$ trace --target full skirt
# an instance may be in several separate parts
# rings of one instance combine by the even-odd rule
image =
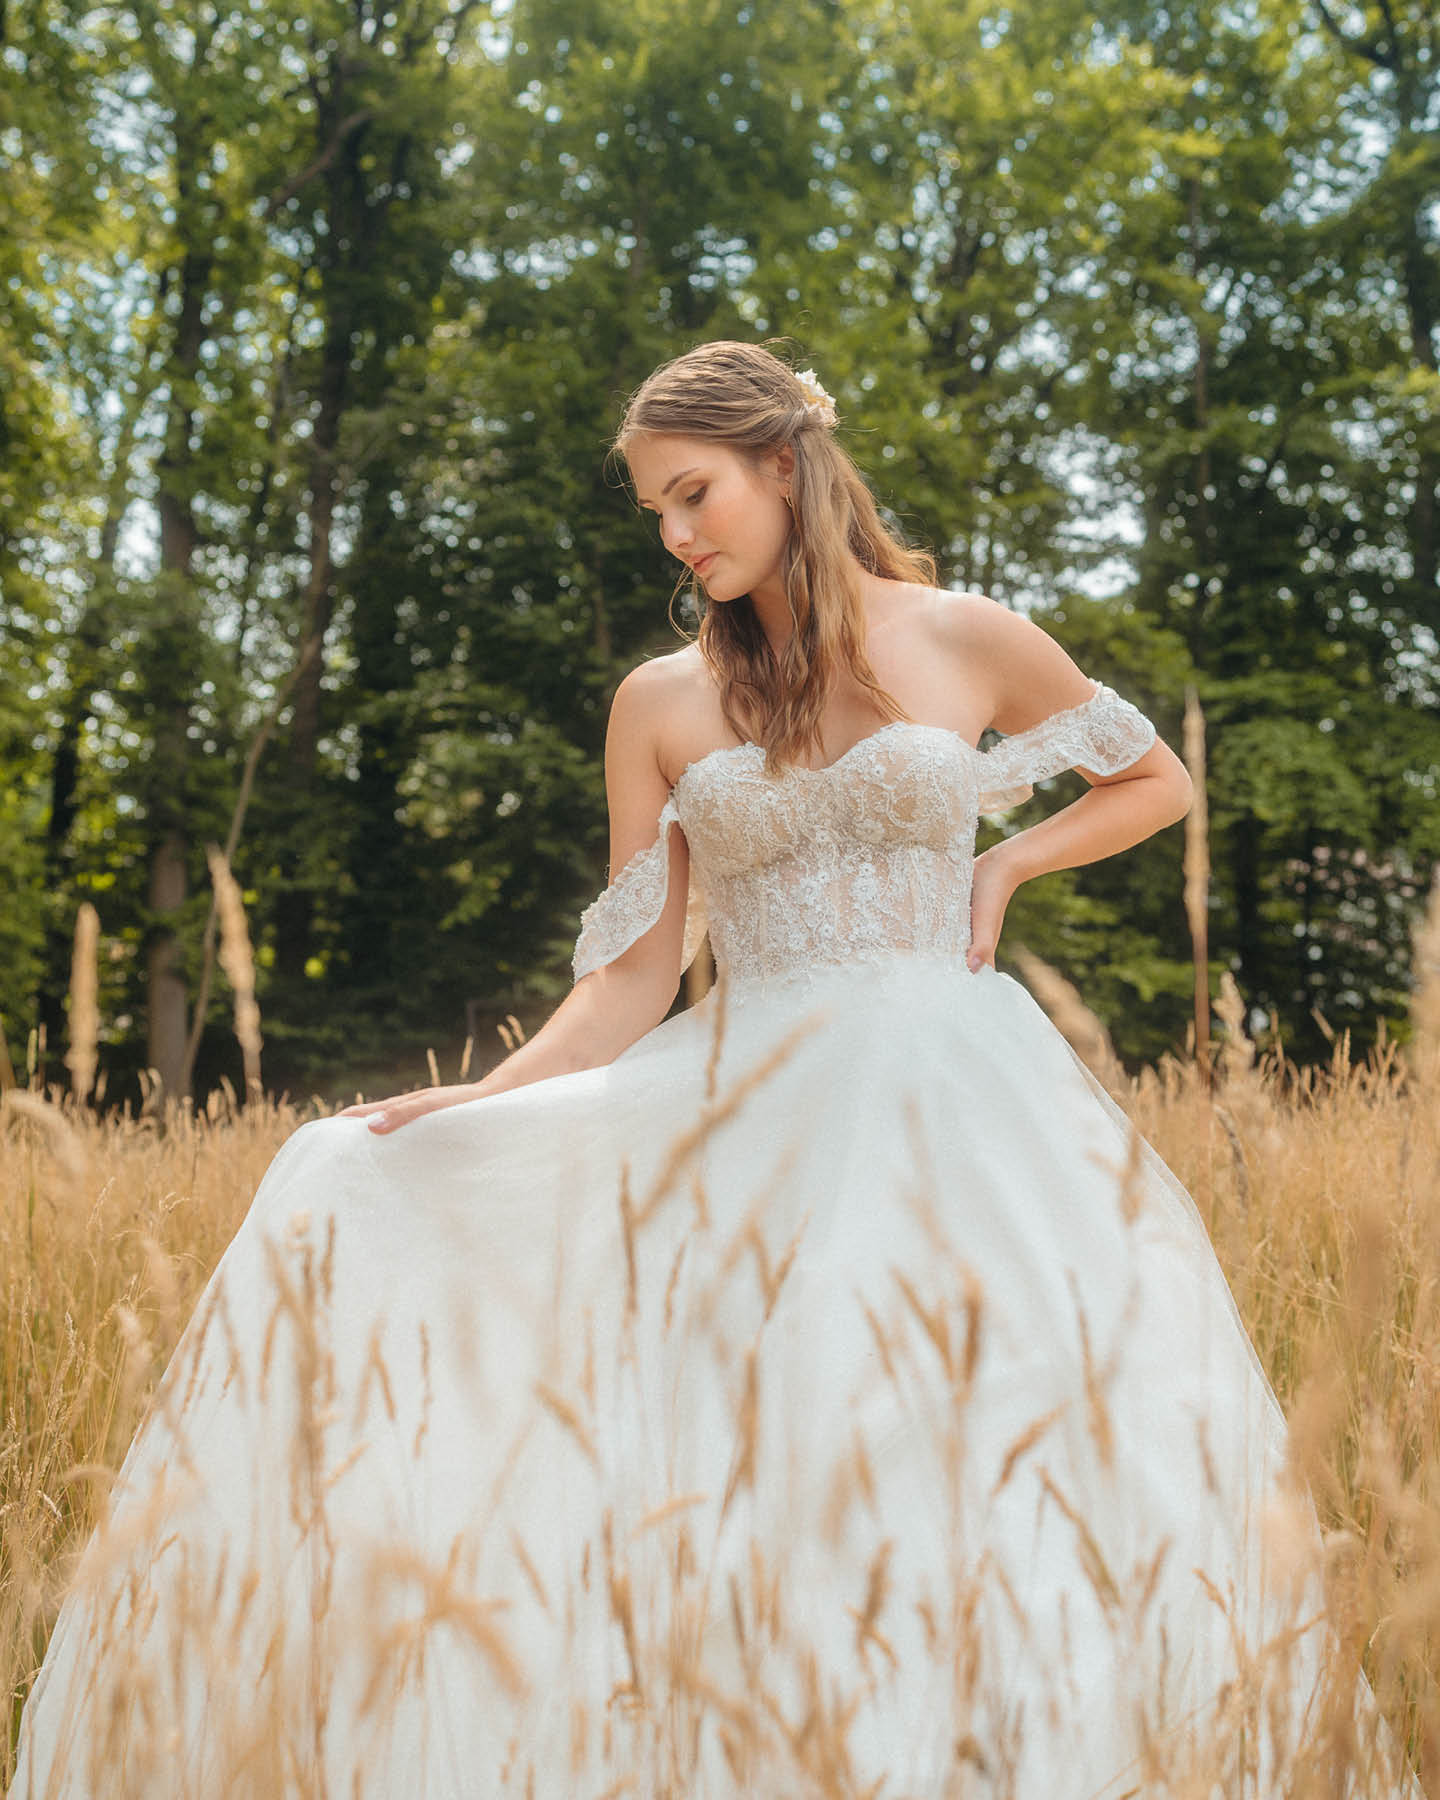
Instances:
[[[442,1110],[381,1138],[355,1117],[309,1122],[281,1148],[195,1310],[67,1596],[22,1720],[17,1796],[343,1796],[872,1796],[1070,1799],[1162,1792],[1278,1793],[1304,1746],[1328,1676],[1314,1515],[1286,1472],[1286,1429],[1192,1202],[1017,982],[999,973],[899,958],[722,993],[663,1023],[610,1065]]]

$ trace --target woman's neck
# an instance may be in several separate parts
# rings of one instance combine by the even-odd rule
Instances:
[[[774,654],[778,657],[793,633],[793,620],[782,574],[778,573],[753,589],[749,596],[757,620]],[[858,561],[851,557],[851,573],[860,590],[864,610],[868,613],[873,580]]]
[[[793,631],[793,621],[783,578],[778,574],[752,590],[749,596],[755,616],[774,654],[778,657]]]

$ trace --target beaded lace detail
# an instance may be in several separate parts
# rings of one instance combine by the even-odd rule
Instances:
[[[656,841],[628,862],[620,874],[581,915],[580,931],[573,958],[574,980],[615,959],[659,920],[668,894],[670,828],[680,822],[677,804],[678,782],[659,817]],[[706,911],[693,860],[693,851],[682,956],[682,970],[694,959],[707,928]]]
[[[974,840],[979,815],[1023,802],[1034,784],[1073,766],[1111,776],[1138,760],[1156,739],[1153,725],[1135,707],[1102,683],[1089,698],[982,752],[952,730],[902,720],[886,724],[822,769],[789,766],[773,777],[765,773],[762,747],[748,743],[714,750],[682,771],[659,817],[656,841],[635,856],[583,915],[573,963],[576,981],[619,956],[659,921],[668,894],[669,829],[678,824],[690,846],[690,878],[683,963],[688,966],[708,925],[717,965],[733,980],[774,976],[823,964],[881,961],[900,953],[961,958],[969,943]]]

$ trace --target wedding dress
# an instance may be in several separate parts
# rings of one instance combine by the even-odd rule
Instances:
[[[1285,1428],[1192,1202],[1017,982],[965,964],[976,820],[1072,765],[1114,774],[1143,754],[1155,731],[1134,707],[1100,684],[1088,700],[982,752],[951,730],[887,724],[826,767],[766,775],[762,750],[745,743],[700,757],[675,782],[654,840],[583,915],[576,978],[616,957],[661,915],[672,826],[690,846],[686,961],[708,925],[720,980],[701,1003],[652,1030],[611,1064],[448,1108],[377,1139],[359,1117],[308,1122],[279,1151],[194,1313],[68,1593],[23,1716],[15,1796],[392,1796],[848,1796],[1066,1799],[1173,1792],[1193,1756],[1225,1796],[1275,1794],[1318,1705],[1324,1668],[1314,1517],[1285,1479]]]

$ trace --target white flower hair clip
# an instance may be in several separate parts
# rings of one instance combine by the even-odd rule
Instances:
[[[813,369],[807,369],[796,373],[795,377],[805,396],[804,402],[807,412],[818,413],[819,422],[826,428],[832,428],[838,423],[838,417],[832,398],[821,384]]]

